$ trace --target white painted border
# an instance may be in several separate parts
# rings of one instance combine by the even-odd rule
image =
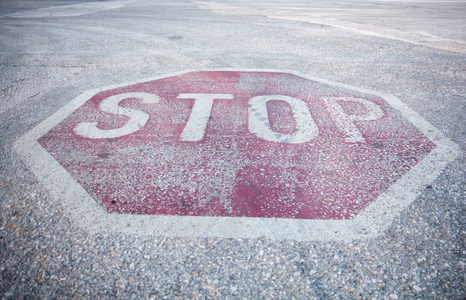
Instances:
[[[154,235],[178,237],[269,238],[280,240],[286,239],[303,241],[316,240],[348,240],[375,237],[387,229],[398,214],[413,202],[426,186],[434,181],[446,166],[460,154],[460,148],[419,115],[394,96],[310,76],[295,71],[258,69],[209,69],[205,70],[189,70],[132,82],[110,86],[85,92],[28,132],[14,143],[14,148],[24,161],[70,216],[76,224],[92,233],[123,233],[141,235]],[[130,85],[179,75],[197,71],[228,71],[288,73],[321,83],[381,97],[397,110],[435,144],[436,148],[352,220],[312,220],[236,217],[204,217],[108,214],[37,141],[41,137],[57,125],[98,92]]]

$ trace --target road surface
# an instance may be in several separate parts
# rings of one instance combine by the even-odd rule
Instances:
[[[159,1],[137,0],[81,1],[53,0],[47,1],[0,1],[0,8],[0,275],[0,295],[7,300],[26,297],[53,298],[141,298],[154,299],[193,298],[246,299],[407,298],[464,298],[465,246],[465,112],[466,5],[464,1],[219,1]],[[80,225],[70,210],[82,206],[80,199],[71,197],[76,190],[72,185],[57,194],[37,171],[41,156],[31,148],[18,151],[18,141],[46,121],[57,120],[54,116],[90,90],[99,91],[187,70],[285,70],[355,88],[359,91],[373,91],[399,99],[409,121],[420,118],[454,150],[429,183],[417,189],[413,201],[394,216],[387,228],[374,237],[324,239],[274,238],[270,235],[223,237],[173,231],[158,234],[102,228],[94,232]],[[173,95],[192,110],[197,96],[184,91]],[[229,92],[222,92],[224,100],[215,100],[211,118],[216,119],[215,103],[233,98]],[[298,108],[304,99],[279,98]],[[310,134],[303,140],[317,138],[316,129],[307,123]],[[179,136],[188,141],[198,139],[187,133],[183,134],[180,128]],[[366,113],[373,108],[364,100],[358,100]],[[101,160],[110,158],[106,150],[98,153]],[[374,142],[372,151],[380,150],[385,146]],[[246,160],[227,163],[228,169]],[[168,185],[173,172],[162,178]],[[372,120],[381,115],[374,108]],[[426,142],[427,153],[433,144]],[[248,125],[244,123],[238,127],[246,130]],[[374,101],[384,107],[381,99]],[[107,147],[114,145],[111,137]]]

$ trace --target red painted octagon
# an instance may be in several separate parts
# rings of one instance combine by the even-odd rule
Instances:
[[[184,74],[99,92],[41,138],[39,142],[108,213],[133,214],[248,217],[314,219],[350,219],[361,211],[430,152],[435,145],[382,98],[374,95],[307,79],[289,73],[232,71],[203,71]]]

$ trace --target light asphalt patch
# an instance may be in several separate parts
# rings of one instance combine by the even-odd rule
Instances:
[[[107,10],[115,9],[123,7],[137,0],[110,0],[112,1],[92,2],[88,2],[75,4],[56,6],[25,11],[10,13],[3,16],[14,18],[38,18],[61,17],[75,17]]]
[[[464,26],[461,13],[463,9],[461,1],[409,1],[417,4],[411,15],[402,16],[406,13],[404,6],[406,1],[390,0],[386,1],[363,1],[359,3],[326,1],[311,3],[305,1],[294,3],[288,7],[281,5],[276,6],[272,3],[268,2],[235,3],[230,1],[226,4],[219,1],[195,1],[199,7],[217,13],[237,15],[260,15],[273,19],[297,21],[324,25],[359,34],[385,38],[445,50],[461,53],[466,53],[466,41],[463,35],[455,35],[455,31],[462,32],[460,28]],[[429,5],[437,2],[448,6],[433,8]],[[436,14],[440,12],[446,14],[440,18]],[[414,19],[418,22],[405,21]]]
[[[449,162],[453,161],[459,154],[459,148],[439,131],[395,97],[372,91],[305,75],[294,71],[274,70],[255,70],[217,69],[215,70],[190,70],[112,86],[85,92],[20,138],[14,145],[15,149],[56,200],[60,202],[76,224],[91,232],[117,233],[118,232],[139,235],[155,235],[181,237],[206,237],[251,238],[265,237],[279,240],[288,239],[305,241],[310,240],[348,240],[375,237],[388,228],[395,217],[415,200],[425,187],[435,180]],[[38,142],[39,139],[88,101],[91,97],[100,92],[143,82],[151,81],[198,71],[229,71],[287,73],[319,83],[381,97],[410,122],[436,146],[432,151],[354,218],[349,220],[326,220],[237,217],[223,217],[109,214],[85,190]]]

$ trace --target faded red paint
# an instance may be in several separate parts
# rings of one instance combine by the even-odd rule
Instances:
[[[91,196],[110,213],[175,215],[323,219],[349,219],[358,213],[433,149],[434,144],[401,116],[382,99],[374,96],[327,85],[286,73],[234,72],[207,72],[196,72],[138,84],[98,93],[39,140],[40,144],[78,181]],[[254,96],[275,94],[289,96],[305,101],[319,129],[319,136],[306,144],[284,144],[263,140],[251,134],[248,129],[248,100]],[[97,106],[106,97],[127,92],[139,92],[156,93],[162,100],[157,104],[144,104],[135,100],[125,100],[119,105],[144,111],[151,116],[145,127],[135,133],[114,139],[88,139],[76,135],[72,130],[78,123],[98,121],[101,130],[122,127],[128,118],[101,112]],[[358,123],[358,127],[366,139],[364,143],[345,143],[322,103],[322,97],[356,96],[376,103],[384,111],[384,117],[378,120]],[[199,142],[181,142],[180,137],[195,100],[176,98],[182,93],[234,94],[234,100],[215,100],[203,140]],[[289,105],[280,101],[270,101],[267,105],[271,127],[276,132],[288,134],[296,129]],[[357,114],[361,108],[356,104],[350,103],[344,107],[347,112]]]

